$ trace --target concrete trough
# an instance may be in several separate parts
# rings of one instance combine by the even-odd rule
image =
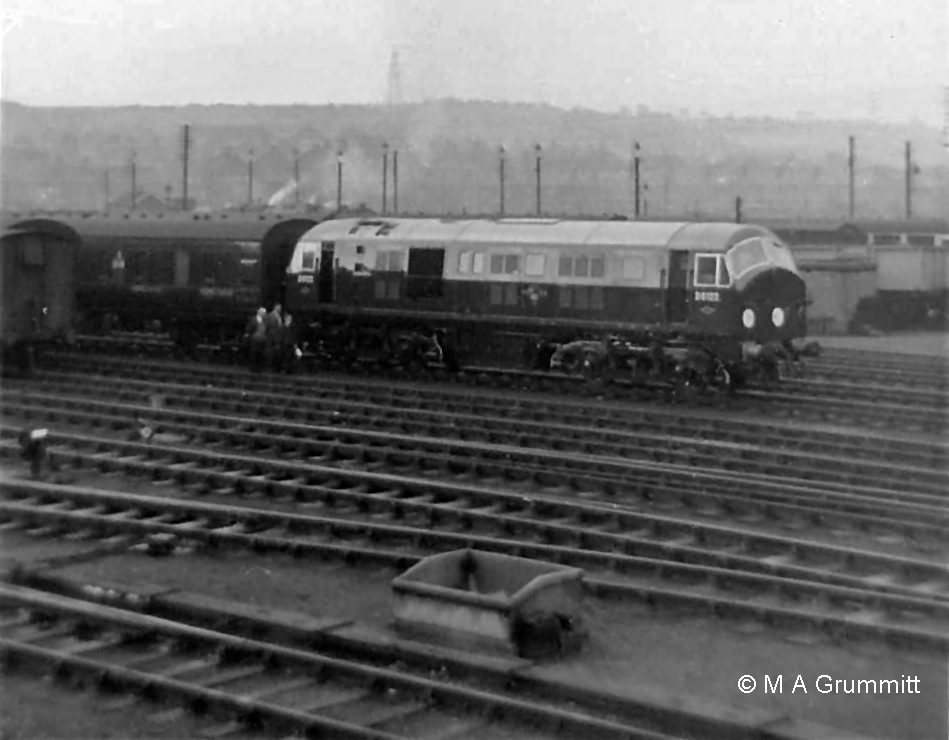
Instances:
[[[582,612],[584,571],[530,559],[468,549],[429,556],[392,581],[393,607],[396,629],[409,635],[464,648],[500,652],[534,658],[557,655],[578,646],[584,637]]]

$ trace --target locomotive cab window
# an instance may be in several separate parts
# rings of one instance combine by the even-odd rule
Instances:
[[[302,254],[301,267],[301,271],[312,272],[315,270],[316,262],[316,247],[307,245]]]
[[[736,279],[757,266],[768,263],[768,258],[762,240],[758,238],[752,238],[741,242],[730,249],[724,258],[728,265],[730,274]]]
[[[730,281],[728,270],[722,255],[698,254],[695,259],[694,278],[694,287],[726,287]]]

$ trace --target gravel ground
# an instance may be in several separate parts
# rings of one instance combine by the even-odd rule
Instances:
[[[200,732],[217,724],[212,719],[202,719],[184,713],[176,717],[164,715],[174,706],[138,702],[119,708],[109,708],[116,697],[56,684],[47,679],[16,673],[0,675],[0,740],[177,740],[200,737]],[[230,740],[241,740],[264,736],[240,733],[228,736]]]
[[[832,348],[852,349],[915,355],[923,355],[949,357],[949,335],[936,332],[927,333],[902,333],[878,336],[822,336],[817,339],[823,347]]]
[[[589,600],[586,610],[591,639],[582,652],[568,659],[539,667],[538,671],[569,677],[579,685],[598,685],[612,690],[716,703],[730,708],[778,711],[793,717],[859,732],[872,737],[914,739],[946,737],[948,675],[947,655],[902,652],[874,644],[835,645],[815,634],[783,634],[779,637],[757,625],[686,616],[657,615],[630,603]],[[128,583],[146,582],[323,617],[349,618],[386,630],[389,620],[389,582],[395,573],[391,570],[298,560],[284,556],[262,556],[237,552],[218,557],[151,558],[143,555],[115,556],[62,568],[59,572],[94,582],[98,578]],[[835,678],[874,679],[919,676],[920,694],[891,696],[819,694],[814,684],[822,673]],[[759,688],[751,695],[738,692],[737,680],[745,674],[755,676]],[[783,694],[764,693],[765,674],[774,682],[779,674],[783,676]],[[792,691],[798,673],[808,689]]]

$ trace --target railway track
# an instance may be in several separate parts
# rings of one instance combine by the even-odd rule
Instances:
[[[69,399],[80,392],[89,409],[94,398],[134,404],[124,412],[154,419],[169,418],[172,410],[301,422],[310,425],[368,429],[418,437],[488,443],[610,458],[673,462],[769,475],[784,474],[790,465],[800,479],[939,494],[944,488],[949,446],[939,441],[840,432],[732,418],[706,413],[678,414],[669,410],[599,404],[553,403],[532,397],[490,396],[402,384],[396,386],[349,380],[321,378],[319,385],[297,379],[261,380],[237,372],[229,376],[192,374],[182,383],[184,373],[143,368],[132,372],[145,380],[123,377],[118,389],[114,378],[79,377],[68,373],[43,373],[26,386],[8,382],[8,403],[19,398],[37,405],[69,402],[79,409],[83,401]],[[160,396],[164,409],[140,408],[141,401]],[[216,388],[198,384],[214,380]]]
[[[474,738],[622,738],[626,740],[661,740],[672,737],[655,726],[669,724],[679,738],[698,723],[684,712],[653,710],[646,719],[638,708],[612,703],[613,713],[600,706],[575,708],[585,700],[581,691],[565,702],[560,687],[545,686],[542,680],[526,674],[519,680],[508,671],[482,669],[476,678],[445,663],[433,672],[431,662],[373,660],[366,651],[313,646],[312,639],[305,649],[233,634],[21,586],[0,584],[0,656],[8,670],[40,665],[61,680],[95,686],[118,697],[118,705],[135,695],[172,705],[171,715],[183,706],[209,719],[208,736],[223,736],[239,730],[363,740]],[[738,727],[726,722],[703,721],[704,737],[731,737]],[[517,697],[507,686],[519,682]]]
[[[830,379],[847,380],[869,380],[890,385],[902,385],[910,387],[927,387],[943,389],[949,384],[949,364],[946,357],[917,356],[876,351],[847,349],[833,349],[818,358],[807,360],[808,375]]]
[[[868,528],[901,533],[921,546],[939,538],[933,528],[941,525],[945,472],[935,469],[904,467],[891,472],[889,465],[860,462],[855,471],[846,461],[828,457],[812,459],[803,453],[770,454],[762,447],[659,435],[642,435],[589,430],[595,441],[572,444],[573,436],[586,438],[585,430],[564,426],[565,442],[554,423],[534,423],[529,439],[523,423],[511,429],[491,418],[436,415],[433,419],[395,408],[386,414],[371,405],[360,409],[362,416],[336,404],[317,413],[287,395],[280,406],[270,399],[244,400],[239,397],[207,400],[189,397],[187,388],[177,389],[173,408],[156,409],[140,403],[145,393],[127,389],[100,401],[90,397],[96,391],[80,380],[70,390],[83,394],[81,398],[7,388],[2,414],[34,424],[67,422],[90,428],[130,429],[137,417],[204,448],[217,445],[254,451],[271,449],[286,459],[321,460],[393,471],[441,469],[452,475],[502,482],[533,494],[559,487],[564,492],[613,503],[642,499],[655,502],[689,490],[707,506],[726,505],[721,517],[747,505],[797,505],[797,511],[840,521],[849,515],[851,527],[861,521]],[[807,482],[787,476],[788,466],[811,467]],[[758,460],[749,460],[748,451],[759,450]],[[823,471],[835,463],[839,470]]]
[[[871,375],[872,381],[859,383],[786,378],[776,387],[751,388],[729,396],[717,394],[707,397],[691,395],[690,402],[723,404],[735,410],[752,410],[767,413],[783,413],[833,421],[840,418],[883,426],[940,431],[946,427],[946,400],[942,385],[931,387],[896,387],[882,383]],[[555,373],[514,371],[488,367],[472,367],[457,375],[437,373],[438,379],[479,383],[489,378],[502,385],[513,382],[551,392],[609,394],[618,398],[669,396],[671,389],[661,384],[630,388],[624,383],[609,384]],[[152,341],[129,344],[103,337],[85,338],[80,345],[86,351],[124,351],[150,355],[167,355],[172,346]],[[207,360],[232,364],[240,361],[234,351],[208,350],[204,353]]]
[[[4,481],[0,513],[9,526],[59,535],[68,530],[107,536],[172,536],[209,545],[249,547],[346,558],[367,558],[402,568],[433,552],[473,547],[587,568],[589,589],[599,596],[696,606],[710,612],[825,629],[842,634],[870,634],[913,643],[948,645],[946,575],[941,564],[751,533],[732,526],[705,527],[694,522],[665,522],[654,530],[655,540],[644,535],[644,518],[597,506],[545,501],[483,487],[241,456],[54,434],[52,455],[59,461],[172,481],[187,486],[187,494],[266,496],[265,508],[196,502],[179,498],[133,495],[18,481]],[[275,511],[271,500],[290,501],[295,512]],[[322,516],[295,514],[301,508],[328,512]],[[16,451],[8,442],[3,449],[8,455]]]

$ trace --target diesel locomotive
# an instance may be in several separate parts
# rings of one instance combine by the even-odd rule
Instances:
[[[476,364],[576,371],[594,374],[670,375],[709,384],[733,384],[759,367],[764,359],[796,352],[793,341],[805,337],[807,294],[788,247],[769,229],[747,224],[601,221],[575,221],[543,218],[459,219],[362,218],[324,221],[300,237],[287,269],[283,304],[307,330],[306,340],[333,355],[404,362],[415,354],[438,357],[448,366]]]

